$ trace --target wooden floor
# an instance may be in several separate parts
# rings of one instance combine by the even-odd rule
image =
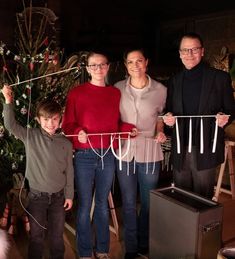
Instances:
[[[219,198],[219,202],[223,204],[224,208],[223,223],[223,230],[222,234],[223,246],[235,246],[235,200],[232,200],[231,196],[227,194],[221,193]],[[8,259],[27,259],[27,247],[28,239],[27,235],[24,230],[20,224],[18,224],[18,233],[13,237],[9,236],[11,247],[8,255]],[[120,240],[118,240],[115,234],[111,231],[110,254],[112,259],[122,259],[124,254],[122,231],[121,207],[117,207],[116,210],[118,218],[119,226]],[[70,231],[66,227],[64,233],[64,238],[66,250],[65,255],[65,259],[71,259],[76,258],[75,245],[75,239],[73,231],[73,227],[72,225]],[[72,213],[68,217],[68,221],[70,222],[74,221],[74,216]],[[47,254],[45,254],[45,259],[49,258]]]

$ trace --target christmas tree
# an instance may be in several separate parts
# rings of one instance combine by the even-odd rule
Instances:
[[[0,82],[1,86],[6,83],[12,86],[14,92],[15,110],[16,118],[24,127],[37,127],[35,116],[35,108],[38,101],[46,97],[56,99],[60,104],[64,105],[68,90],[78,81],[83,81],[84,73],[84,62],[86,54],[82,52],[77,55],[72,56],[63,63],[63,52],[59,49],[56,38],[57,32],[55,25],[57,18],[51,10],[45,7],[32,7],[32,0],[28,7],[23,6],[23,13],[16,13],[16,28],[15,51],[10,50],[2,41],[0,44],[0,69],[1,67]],[[0,171],[1,185],[10,188],[12,180],[12,175],[17,172],[25,173],[25,151],[23,143],[7,132],[3,124],[2,109],[3,98],[1,95],[1,100],[0,109],[1,113],[0,120]]]

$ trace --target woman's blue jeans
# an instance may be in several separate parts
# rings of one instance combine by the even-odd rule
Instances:
[[[91,149],[76,149],[74,160],[75,164],[75,176],[78,198],[77,225],[77,247],[80,257],[91,257],[93,249],[93,242],[90,214],[93,196],[93,190],[95,193],[95,200],[94,215],[93,217],[96,243],[95,246],[95,251],[101,253],[109,253],[109,247],[110,238],[109,229],[109,220],[108,197],[112,185],[115,167],[115,161],[112,153],[110,150],[103,158],[103,164],[101,158]],[[100,154],[100,149],[95,151]],[[102,152],[106,152],[105,148]]]
[[[159,177],[160,162],[150,163],[141,163],[135,162],[134,166],[134,159],[129,164],[129,176],[128,173],[128,162],[122,162],[122,170],[119,169],[118,162],[117,165],[117,175],[119,182],[122,198],[123,221],[124,223],[124,237],[126,252],[136,252],[140,249],[148,249],[149,241],[149,210],[150,190],[156,189]],[[137,209],[137,191],[139,187],[140,201],[140,209],[138,213]],[[135,166],[135,172],[133,171]]]

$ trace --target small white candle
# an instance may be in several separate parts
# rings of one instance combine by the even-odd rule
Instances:
[[[189,139],[188,148],[188,152],[191,153],[192,149],[192,119],[190,116],[189,125]]]
[[[176,132],[177,146],[177,153],[180,154],[180,142],[179,129],[178,124],[178,120],[177,117],[175,122],[176,124]]]
[[[213,143],[212,153],[215,153],[217,142],[218,128],[218,122],[216,119],[215,125],[215,129]]]
[[[201,116],[200,123],[200,153],[203,154],[204,152],[204,140],[203,137],[204,139],[203,132],[203,120]]]

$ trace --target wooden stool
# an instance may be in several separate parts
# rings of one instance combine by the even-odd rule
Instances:
[[[113,225],[113,226],[110,225],[109,227],[110,231],[114,233],[116,236],[117,240],[119,240],[119,227],[118,223],[115,209],[112,196],[112,194],[110,191],[108,199],[110,212],[111,214]]]
[[[235,182],[234,167],[233,162],[232,147],[234,147],[235,146],[235,142],[233,141],[228,141],[225,141],[225,157],[224,162],[225,163],[221,164],[218,178],[216,187],[215,188],[215,193],[213,199],[214,201],[218,201],[219,196],[220,192],[224,192],[232,195],[232,199],[235,199]],[[227,160],[228,160],[229,172],[230,183],[231,191],[221,188],[222,181],[224,173]]]

